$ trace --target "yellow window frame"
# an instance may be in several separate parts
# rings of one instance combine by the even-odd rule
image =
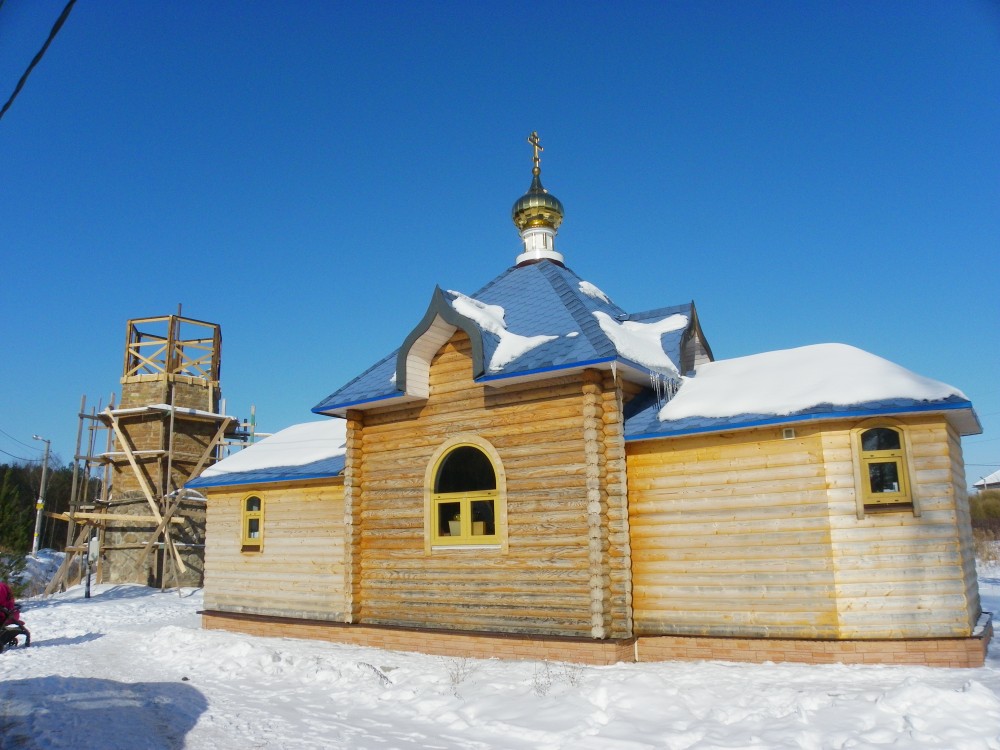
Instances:
[[[852,430],[852,442],[855,459],[855,476],[857,491],[858,518],[864,518],[866,510],[891,510],[900,506],[905,510],[911,508],[915,517],[920,515],[919,507],[911,491],[909,468],[912,462],[908,433],[903,424],[879,420],[860,425]],[[876,464],[894,464],[898,485],[897,492],[872,492],[870,467]],[[862,440],[865,433],[873,429],[888,429],[899,435],[899,448],[881,450],[865,451],[862,447]]]
[[[437,549],[492,548],[504,553],[508,551],[506,475],[500,455],[490,442],[474,434],[461,434],[452,437],[439,446],[428,462],[424,480],[424,528],[425,552],[430,553]],[[454,450],[464,446],[474,447],[483,452],[491,462],[495,474],[496,486],[495,490],[449,493],[434,493],[434,489],[439,470],[446,457]],[[439,506],[447,502],[466,503],[460,516],[460,533],[456,536],[441,536],[437,525]],[[493,501],[494,525],[494,535],[473,535],[471,504],[478,500],[489,500]]]
[[[241,504],[241,551],[260,551],[263,545],[264,529],[264,498],[258,494],[252,494],[244,497]],[[250,500],[258,500],[258,508],[254,510],[249,509]],[[253,537],[251,528],[253,521],[256,521],[257,534]]]
[[[497,490],[486,491],[441,493],[432,493],[431,498],[432,517],[431,524],[431,543],[436,546],[447,545],[496,545],[499,541],[498,526],[496,517],[499,494]],[[473,502],[486,501],[493,503],[494,534],[475,533],[473,517]],[[458,534],[441,535],[440,530],[440,513],[442,505],[458,503],[460,507],[458,522]],[[449,523],[453,520],[448,518]]]

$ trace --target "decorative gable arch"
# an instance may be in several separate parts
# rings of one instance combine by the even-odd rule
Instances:
[[[433,357],[458,329],[464,330],[471,342],[473,379],[480,376],[485,372],[482,336],[479,327],[471,320],[456,311],[440,287],[436,287],[425,315],[404,341],[397,354],[396,373],[396,387],[409,396],[425,398],[429,397],[429,380],[430,364]]]

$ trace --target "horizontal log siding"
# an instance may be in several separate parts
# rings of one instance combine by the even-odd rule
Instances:
[[[344,519],[342,482],[338,479],[321,484],[315,483],[274,486],[227,488],[209,492],[207,505],[206,566],[204,597],[206,610],[339,621],[344,620],[346,609],[343,535]],[[250,493],[260,496],[264,503],[262,552],[241,552],[241,503]]]
[[[857,639],[883,639],[969,636],[979,609],[959,440],[943,419],[909,418],[895,422],[906,426],[912,457],[908,470],[920,517],[907,508],[857,515],[852,421],[797,428],[794,440],[782,440],[779,428],[633,444],[628,447],[629,491],[636,631],[641,635],[668,634]]]
[[[913,458],[908,467],[911,491],[919,516],[909,510],[867,511],[863,519],[857,519],[853,465],[842,457],[854,455],[850,432],[855,423],[829,426],[823,441],[828,450],[827,472],[831,487],[848,489],[830,492],[833,555],[837,567],[836,586],[842,638],[894,638],[963,637],[971,634],[979,609],[960,441],[942,417],[911,417],[888,423],[905,427]]]
[[[430,368],[430,396],[424,404],[376,409],[364,413],[360,514],[361,574],[360,622],[375,624],[462,630],[578,636],[592,635],[590,552],[587,497],[588,468],[595,462],[584,450],[583,383],[579,375],[501,388],[486,388],[472,382],[471,347],[467,336],[460,331],[436,355]],[[500,454],[507,477],[508,550],[470,549],[424,551],[424,476],[433,452],[448,438],[463,433],[472,433],[490,442]],[[598,614],[604,619],[603,596]]]
[[[783,441],[780,428],[629,444],[627,453],[629,517],[632,541],[634,622],[637,635],[690,635],[828,638],[838,635],[834,572],[830,551],[830,533],[821,434],[816,430],[796,428],[797,437]]]
[[[959,540],[959,549],[963,571],[967,605],[967,613],[970,623],[976,622],[982,610],[978,589],[978,580],[976,568],[970,509],[968,500],[965,468],[959,432],[949,425],[948,433],[957,521],[960,535]]]

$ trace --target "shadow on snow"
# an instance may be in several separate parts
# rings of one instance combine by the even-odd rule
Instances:
[[[38,748],[108,749],[115,748],[143,748],[149,750],[178,750],[185,746],[185,737],[207,707],[207,701],[199,691],[185,683],[126,683],[103,679],[50,677],[0,681],[0,745],[6,750]]]
[[[180,589],[172,588],[162,591],[158,589],[138,584],[118,584],[110,586],[96,584],[90,600],[81,596],[52,598],[46,597],[38,597],[21,600],[18,604],[20,611],[25,612],[58,606],[73,605],[85,606],[91,603],[114,600],[119,601],[140,599],[154,596],[171,595],[184,599],[194,595],[200,589],[194,588],[184,588]]]
[[[89,642],[97,640],[103,637],[104,633],[87,633],[87,634],[71,637],[59,637],[42,640],[33,639],[29,648],[33,650],[46,647],[75,645]],[[22,650],[25,646],[19,646]]]

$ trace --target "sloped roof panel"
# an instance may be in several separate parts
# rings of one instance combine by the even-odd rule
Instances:
[[[337,477],[342,473],[345,465],[345,457],[341,455],[301,465],[291,466],[276,466],[197,478],[185,485],[190,488],[210,488],[228,486],[252,485]]]
[[[443,292],[443,296],[463,318],[478,329],[483,361],[482,379],[492,381],[534,373],[618,361],[641,373],[650,369],[636,358],[620,351],[602,328],[594,313],[603,313],[619,323],[631,320],[645,323],[657,320],[658,310],[631,316],[593,285],[583,280],[568,268],[547,259],[534,263],[510,268],[468,297],[456,291]],[[395,383],[398,350],[325,399],[312,410],[317,413],[332,412],[385,399],[400,398],[406,395]],[[684,329],[663,335],[660,342],[671,361],[678,362]],[[661,318],[680,312],[689,306],[680,305],[675,308],[663,308]],[[428,312],[441,303],[438,290]],[[415,339],[419,327],[406,340]]]

